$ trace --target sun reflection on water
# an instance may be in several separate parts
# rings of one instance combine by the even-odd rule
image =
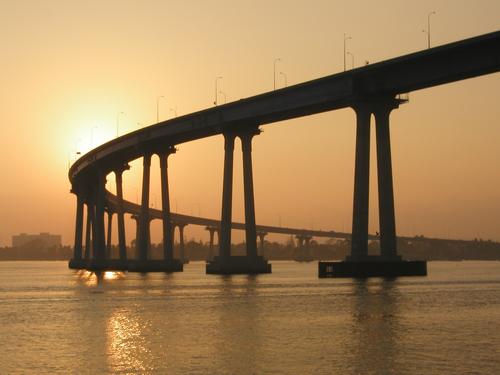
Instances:
[[[97,286],[98,283],[98,279],[95,273],[87,270],[80,270],[76,272],[77,278],[77,282],[83,283],[84,285],[89,287],[93,287]]]
[[[110,281],[114,280],[123,279],[125,276],[124,272],[114,271],[97,272],[93,272],[86,270],[80,270],[76,272],[76,274],[78,283],[81,283],[88,287],[98,287],[102,285],[103,281]]]
[[[105,271],[103,276],[104,280],[113,280],[120,279],[124,277],[124,273],[123,272],[113,271]]]
[[[137,316],[132,315],[131,313],[123,310],[119,310],[114,312],[108,319],[106,333],[108,342],[107,347],[110,368],[114,372],[143,372],[152,370],[150,358],[151,354],[146,345],[146,341],[143,332],[143,328]]]

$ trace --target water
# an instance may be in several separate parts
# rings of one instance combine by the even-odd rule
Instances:
[[[223,277],[204,274],[204,263],[196,262],[186,265],[184,273],[148,275],[109,273],[98,286],[95,275],[68,270],[65,262],[0,262],[0,373],[65,373],[272,374],[494,374],[500,372],[500,262],[430,262],[428,278],[372,279],[364,282],[347,279],[317,279],[317,263],[273,262],[273,274],[254,277],[242,276]]]

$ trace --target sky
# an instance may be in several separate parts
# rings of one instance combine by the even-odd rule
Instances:
[[[9,246],[13,234],[47,232],[61,234],[65,245],[73,241],[76,198],[69,192],[68,167],[76,158],[76,152],[84,152],[116,136],[155,123],[158,106],[160,121],[213,106],[216,77],[220,76],[218,102],[232,101],[273,90],[273,62],[277,57],[277,86],[291,85],[343,71],[343,34],[351,37],[347,42],[347,68],[380,61],[427,48],[427,21],[429,12],[436,11],[431,17],[431,42],[434,46],[500,30],[500,4],[499,0],[409,1],[260,0],[246,1],[144,1],[0,0],[0,155],[2,162],[0,193],[0,246]],[[391,114],[391,127],[397,234],[467,239],[478,238],[500,240],[500,72],[491,75],[410,93],[410,101]],[[257,224],[350,232],[351,228],[354,169],[355,118],[352,109],[346,109],[262,126],[263,133],[253,140],[253,160]],[[172,211],[220,219],[222,186],[223,138],[218,136],[179,145],[177,153],[168,159]],[[237,144],[235,155],[233,220],[244,219],[241,160],[241,147]],[[124,197],[135,202],[140,195],[141,163],[139,159],[124,176]],[[378,230],[375,147],[372,141],[370,209],[370,233]],[[160,207],[160,176],[157,158],[153,159],[151,204]],[[206,241],[209,235],[201,228],[188,227],[185,236]],[[159,242],[161,222],[152,222],[152,242]],[[127,221],[128,241],[135,235],[131,220]],[[112,175],[107,186],[114,190]],[[235,240],[243,238],[241,233],[235,233]]]

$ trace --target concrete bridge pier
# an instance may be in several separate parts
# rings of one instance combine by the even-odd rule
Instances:
[[[149,213],[150,181],[151,153],[145,153],[143,156],[143,174],[142,187],[141,208],[139,218],[139,228],[137,240],[138,260],[145,263],[148,260],[149,252],[150,224]]]
[[[124,217],[123,196],[123,172],[130,168],[128,164],[124,164],[119,168],[114,171],[115,175],[117,196],[118,200],[117,218],[118,226],[118,237],[119,257],[120,261],[125,262],[127,261],[126,238]]]
[[[85,200],[83,194],[80,192],[76,192],[77,196],[77,202],[75,231],[74,254],[74,259],[81,260],[82,258],[82,248],[83,226],[83,220],[84,208]]]
[[[189,263],[189,261],[185,256],[185,249],[184,232],[184,228],[189,224],[185,223],[173,223],[173,230],[175,233],[175,228],[176,226],[179,230],[179,260],[181,264],[185,264]]]
[[[209,250],[208,259],[206,260],[210,261],[213,259],[214,253],[213,255],[214,247],[214,238],[216,233],[217,233],[217,237],[219,242],[220,242],[220,232],[218,228],[216,227],[208,226],[205,228],[208,232],[209,231],[210,238],[209,243]]]
[[[389,118],[391,111],[397,108],[404,101],[393,97],[368,100],[361,100],[353,106],[357,119],[354,193],[351,253],[344,262],[319,262],[318,269],[319,277],[335,277],[407,276],[427,275],[426,261],[403,261],[397,252],[391,152],[390,143]],[[373,113],[376,123],[377,170],[378,184],[380,235],[381,253],[377,256],[368,256],[368,226],[369,192],[370,140],[370,120]]]
[[[260,256],[264,257],[265,247],[265,237],[269,234],[266,232],[258,232],[257,234],[259,238],[259,246]]]
[[[162,215],[163,251],[165,271],[168,272],[183,271],[183,263],[182,259],[174,259],[173,244],[173,229],[171,221],[170,199],[169,194],[168,169],[168,156],[176,152],[176,148],[170,145],[167,149],[158,153],[160,163],[161,183]]]
[[[364,259],[368,254],[368,225],[369,203],[369,182],[370,160],[370,124],[371,112],[367,103],[359,103],[357,106],[353,107],[356,114],[356,139],[355,162],[355,174],[354,185],[353,208],[352,239],[351,255],[352,259]]]
[[[86,201],[87,213],[85,233],[85,246],[84,259],[89,260],[91,257],[91,253],[93,252],[92,245],[92,231],[93,221],[95,210],[94,212],[94,207],[90,201],[88,197]]]
[[[397,108],[398,102],[391,106],[388,102],[386,105],[379,105],[374,110],[374,114],[376,122],[377,167],[378,182],[380,237],[381,257],[385,259],[389,259],[402,260],[397,254],[397,248],[395,218],[393,186],[392,165],[390,140],[389,119],[390,113],[393,108]]]
[[[101,169],[87,182],[86,186],[92,186],[88,190],[88,195],[81,190],[76,187],[77,195],[77,205],[78,203],[76,226],[82,230],[83,218],[83,205],[79,204],[86,200],[88,210],[87,219],[86,235],[85,254],[85,259],[78,258],[78,253],[75,253],[75,257],[69,263],[69,268],[83,268],[99,270],[106,268],[106,245],[104,215],[105,213],[105,193],[106,175],[105,171]],[[77,248],[79,241],[81,245],[81,239],[77,238],[75,242]],[[81,232],[76,236],[81,237]]]
[[[301,234],[294,236],[297,240],[297,247],[298,253],[295,254],[294,259],[295,261],[302,262],[308,262],[313,260],[313,258],[311,254],[310,253],[310,241],[311,241],[313,237],[308,235]]]
[[[141,214],[137,215],[131,215],[131,219],[135,220],[136,224],[135,252],[135,262],[143,265],[140,267],[146,267],[147,262],[149,257],[149,253],[151,244],[150,232],[149,230],[150,224],[153,219],[148,216],[147,221],[144,223],[143,219],[141,219]],[[142,258],[144,253],[144,249],[141,249],[141,245],[140,239],[141,235],[141,228],[144,224],[147,227],[147,231],[145,240],[142,245],[145,246],[146,251],[145,251],[146,259]]]
[[[206,266],[206,270],[207,274],[248,274],[271,273],[271,265],[262,257],[257,255],[257,235],[255,217],[252,162],[251,153],[251,143],[254,136],[260,134],[258,127],[252,129],[237,132],[233,131],[224,133],[224,168],[220,246],[219,256],[214,257],[212,261],[208,262]],[[245,222],[246,256],[231,256],[232,199],[234,144],[236,136],[240,138],[242,146],[245,214]]]
[[[104,216],[105,210],[105,192],[106,176],[104,170],[99,170],[97,174],[97,182],[94,184],[95,188],[94,192],[95,196],[95,217],[93,223],[93,234],[92,232],[93,239],[94,261],[100,265],[106,260],[105,243]]]
[[[112,249],[112,231],[113,215],[114,215],[113,211],[112,211],[108,209],[107,212],[108,223],[107,226],[106,247],[106,259],[111,259],[112,257],[111,251]]]

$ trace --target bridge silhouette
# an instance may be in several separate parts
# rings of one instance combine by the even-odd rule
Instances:
[[[84,268],[92,270],[116,269],[134,271],[182,271],[182,261],[173,257],[173,231],[177,226],[182,234],[184,226],[190,224],[205,225],[211,232],[211,245],[215,231],[219,233],[219,253],[206,265],[206,272],[222,274],[271,272],[271,266],[257,251],[257,237],[267,233],[286,233],[309,238],[317,236],[351,238],[351,253],[344,262],[319,262],[319,276],[377,276],[422,275],[427,273],[425,261],[403,261],[397,252],[389,120],[391,112],[407,101],[402,94],[500,71],[500,31],[487,34],[414,53],[262,94],[158,123],[117,138],[96,148],[84,155],[71,166],[69,173],[73,193],[77,196],[74,255],[69,264],[70,268]],[[324,232],[256,225],[255,217],[252,163],[252,138],[260,134],[260,126],[285,120],[349,107],[356,113],[355,168],[352,233]],[[216,135],[224,135],[224,164],[221,218],[216,220],[171,213],[169,199],[168,156],[176,152],[175,145]],[[370,121],[372,114],[375,118],[380,234],[380,256],[368,256],[368,224],[370,145]],[[233,158],[235,138],[240,138],[242,144],[245,223],[232,223]],[[122,174],[130,168],[129,162],[139,158],[143,160],[142,194],[140,206],[123,199]],[[156,154],[160,159],[162,209],[158,210],[149,208],[151,157]],[[154,219],[162,219],[164,260],[149,260],[150,236],[150,222]],[[137,259],[127,259],[124,216],[131,213],[137,221]],[[231,255],[231,229],[245,229],[246,256]],[[111,225],[114,212],[117,216],[119,259],[110,259],[107,247],[111,240]],[[106,190],[106,176],[112,172],[116,177],[116,196]],[[85,230],[85,253],[83,249],[84,211],[85,207],[87,211]],[[107,239],[105,231],[105,212],[108,216],[108,228]]]

